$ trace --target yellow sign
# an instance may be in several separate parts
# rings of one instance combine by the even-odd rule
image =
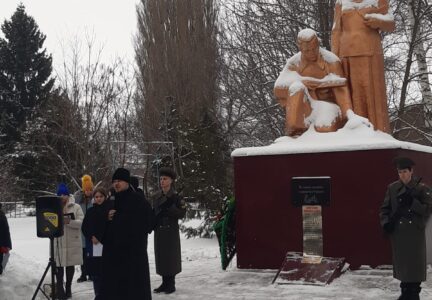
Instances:
[[[50,222],[53,226],[57,228],[58,226],[58,215],[54,213],[48,212],[44,212],[43,214],[45,219]]]
[[[47,226],[44,230],[45,232],[49,232],[50,231],[48,227]]]

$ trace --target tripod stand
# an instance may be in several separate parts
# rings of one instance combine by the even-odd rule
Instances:
[[[54,257],[54,244],[53,237],[50,237],[50,256],[48,264],[42,277],[32,298],[32,300],[35,300],[37,295],[38,291],[41,291],[44,296],[48,299],[50,299],[50,298],[41,287],[42,284],[49,269],[51,268],[51,299],[56,299],[55,279],[56,271],[56,263]]]

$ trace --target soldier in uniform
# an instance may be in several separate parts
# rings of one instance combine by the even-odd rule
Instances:
[[[184,217],[186,212],[186,205],[184,201],[174,189],[174,182],[176,175],[172,169],[168,168],[161,168],[159,172],[159,181],[161,190],[152,196],[152,205],[156,218],[156,223],[154,231],[154,249],[155,255],[156,273],[162,277],[162,283],[158,288],[154,289],[154,293],[163,293],[170,294],[175,292],[175,275],[181,272],[181,253],[179,229],[178,220]]]
[[[421,282],[426,280],[426,250],[425,227],[431,211],[432,206],[431,189],[419,181],[422,180],[413,176],[413,169],[414,163],[410,158],[403,157],[395,160],[396,165],[399,177],[398,181],[392,183],[388,186],[384,201],[380,210],[380,222],[385,232],[389,235],[391,242],[393,257],[393,277],[401,281],[401,295],[398,300],[403,300],[420,299],[419,296],[421,289]]]

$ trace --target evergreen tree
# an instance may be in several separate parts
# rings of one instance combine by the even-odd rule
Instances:
[[[5,38],[0,38],[0,140],[2,150],[10,150],[15,144],[20,141],[22,132],[25,131],[27,122],[30,122],[33,112],[47,99],[54,83],[54,79],[50,79],[52,68],[52,56],[47,54],[43,46],[46,37],[40,31],[34,19],[25,12],[25,8],[21,3],[9,21],[8,19],[0,26]]]
[[[39,153],[33,142],[35,135],[30,134],[37,131],[44,122],[44,115],[41,111],[47,109],[46,105],[55,81],[50,78],[52,70],[52,58],[46,52],[43,46],[46,37],[40,31],[34,19],[25,12],[25,8],[21,3],[9,21],[7,20],[0,26],[5,38],[0,38],[0,152],[5,162],[10,168],[9,176],[13,179],[9,188],[16,191],[18,196],[13,200],[20,200],[33,199],[35,189],[47,189],[46,184],[39,184],[43,179],[43,169],[51,168],[52,172],[53,167],[46,164],[44,153]]]

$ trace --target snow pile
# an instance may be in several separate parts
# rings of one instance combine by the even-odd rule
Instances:
[[[316,32],[314,30],[310,29],[302,29],[298,34],[298,39],[300,40],[307,41],[311,40],[315,35],[316,37]]]
[[[371,7],[378,7],[379,5],[378,0],[364,0],[361,2],[355,2],[352,0],[337,0],[337,2],[336,3],[341,5],[343,11],[344,10],[361,9]]]
[[[289,59],[288,59],[286,64],[282,70],[275,83],[275,87],[283,88],[285,87],[289,88],[292,95],[291,85],[297,82],[308,81],[313,81],[319,83],[323,83],[332,84],[330,83],[344,84],[346,81],[346,79],[335,74],[331,73],[321,79],[310,77],[306,77],[302,76],[298,73],[290,70],[290,66],[299,66],[301,62],[301,51],[296,54]],[[326,62],[330,63],[334,63],[340,61],[336,55],[329,51],[323,48],[320,48],[320,53],[322,57]]]
[[[176,293],[170,296],[163,294],[153,294],[153,300],[165,299],[192,300],[212,299],[217,300],[266,300],[270,299],[291,300],[332,300],[336,299],[345,300],[389,300],[396,299],[399,294],[399,282],[392,278],[392,270],[378,270],[366,268],[356,271],[348,271],[330,285],[326,286],[294,285],[271,285],[277,270],[247,270],[237,269],[235,259],[227,271],[221,271],[219,252],[216,239],[186,239],[182,237],[181,243],[182,249],[182,272],[176,276]],[[49,239],[36,238],[36,222],[34,217],[9,219],[13,246],[9,263],[4,274],[0,276],[0,300],[27,300],[31,298],[48,262]],[[72,296],[74,300],[89,300],[94,298],[92,282],[76,283],[76,279],[80,274],[78,266],[72,286]],[[148,249],[152,289],[160,284],[161,278],[155,272],[153,248],[153,235],[149,235]],[[428,268],[428,281],[422,284],[421,299],[432,299],[432,269]],[[37,300],[47,299],[39,293]],[[45,283],[49,282],[50,272]]]
[[[393,13],[390,12],[386,14],[386,15],[374,13],[370,14],[365,14],[365,18],[368,19],[375,19],[383,21],[394,21],[394,17]]]
[[[343,128],[335,132],[323,133],[317,133],[312,125],[303,135],[296,138],[286,136],[276,139],[271,145],[260,147],[256,147],[240,148],[233,151],[231,155],[234,157],[245,156],[274,155],[301,153],[336,152],[341,151],[354,151],[380,149],[397,149],[399,148],[432,153],[432,148],[412,143],[399,141],[387,134],[380,131],[376,131],[370,126],[363,123],[364,118],[359,117],[354,120],[355,124],[353,126],[349,123]],[[353,129],[348,127],[355,127]]]
[[[43,266],[41,264],[20,256],[12,251],[10,258],[5,270],[4,275],[0,275],[0,299],[5,300],[26,299],[30,299],[34,292],[43,274],[44,268],[48,262]],[[47,278],[51,275],[50,274],[47,274]]]
[[[335,121],[337,117],[341,115],[341,111],[338,105],[329,102],[323,101],[318,101],[311,99],[311,103],[312,111],[310,115],[305,119],[305,125],[313,127],[312,124],[318,127],[326,127],[331,126],[334,121]]]
[[[320,53],[324,60],[329,63],[334,63],[340,61],[339,57],[332,52],[327,50],[323,48],[320,48]]]

